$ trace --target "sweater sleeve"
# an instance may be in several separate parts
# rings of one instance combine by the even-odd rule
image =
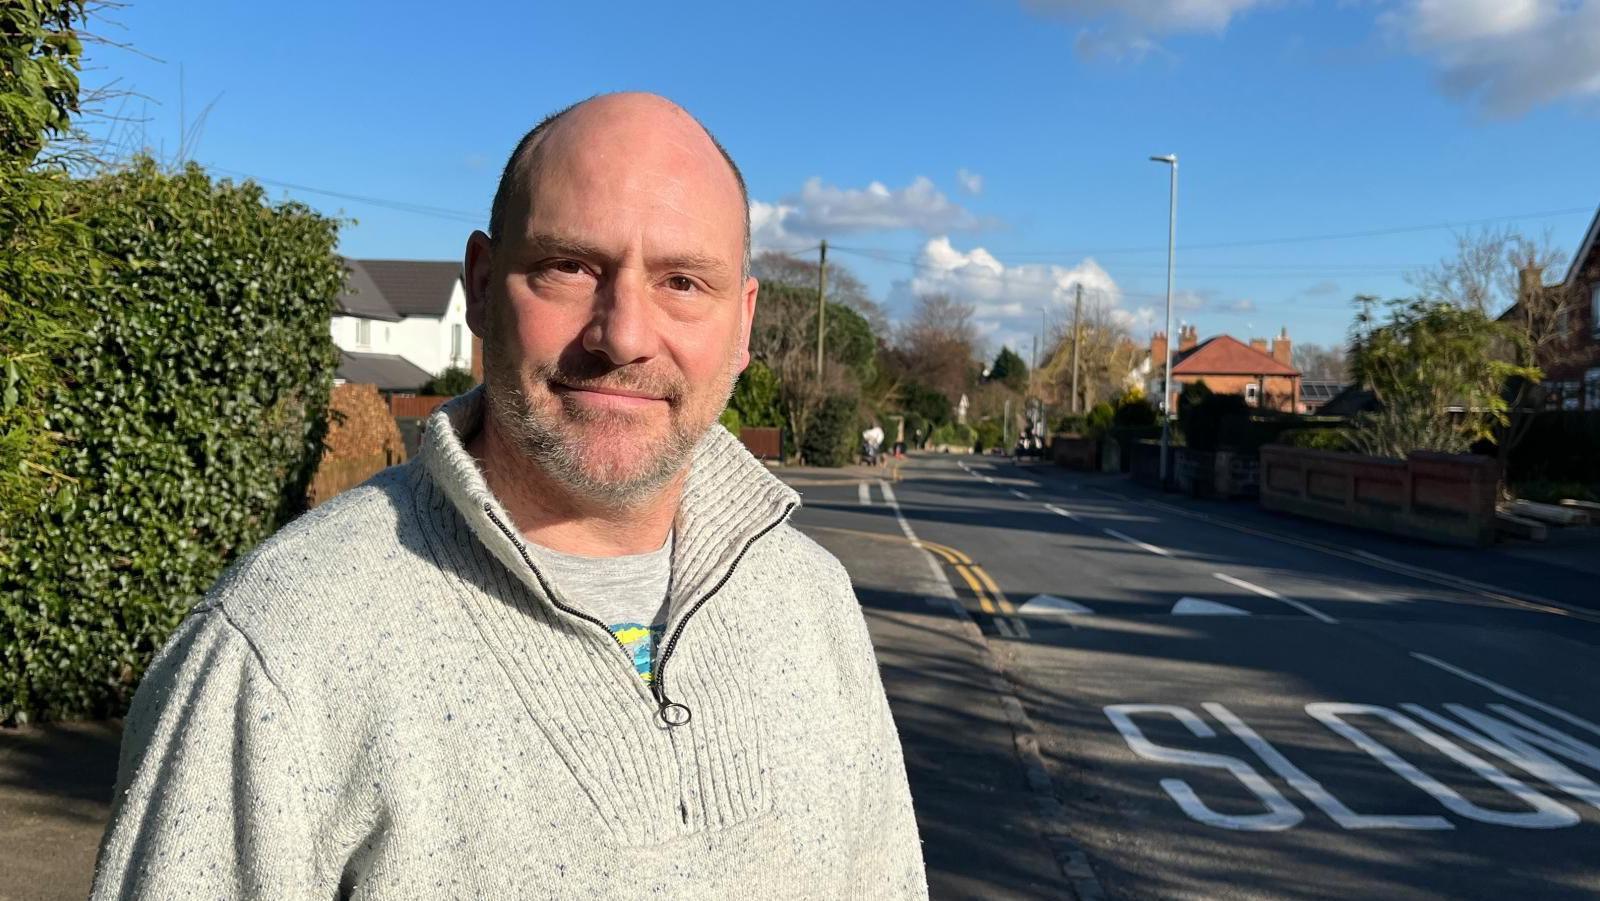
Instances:
[[[217,606],[201,607],[191,614],[153,662],[137,692],[125,723],[111,822],[101,844],[91,898],[95,901],[162,898],[295,899],[333,895],[332,889],[319,890],[304,791],[308,750],[300,739],[291,708],[252,645]]]

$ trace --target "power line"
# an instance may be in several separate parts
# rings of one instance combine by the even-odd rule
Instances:
[[[1398,234],[1440,230],[1447,230],[1505,222],[1594,213],[1594,207],[1573,207],[1560,209],[1489,217],[1467,220],[1375,228],[1366,230],[1298,236],[1210,242],[1196,242],[1183,245],[1189,251],[1215,249],[1280,245],[1384,236]],[[1121,254],[1165,252],[1166,246],[1156,246],[1090,249],[1040,250],[986,250],[993,254],[1011,257],[1048,256],[1061,257],[1084,256],[1107,256]],[[856,248],[856,250],[879,250],[882,248]]]
[[[323,195],[413,214],[480,225],[486,222],[487,218],[485,214],[338,191],[263,177],[218,166],[206,165],[209,170],[291,190]]]

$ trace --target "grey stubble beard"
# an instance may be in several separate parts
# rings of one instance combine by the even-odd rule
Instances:
[[[624,510],[645,504],[684,469],[701,439],[717,421],[715,416],[705,423],[686,423],[679,418],[677,402],[669,401],[669,427],[665,440],[650,465],[627,479],[608,479],[582,466],[588,444],[629,428],[628,414],[585,411],[566,405],[568,420],[603,427],[591,430],[588,442],[573,430],[564,429],[537,410],[524,385],[548,384],[558,379],[559,367],[551,363],[526,372],[495,363],[500,354],[489,354],[485,361],[485,398],[497,429],[529,463],[575,496],[607,510]],[[732,393],[737,376],[730,354],[723,402],[715,408],[721,412]]]

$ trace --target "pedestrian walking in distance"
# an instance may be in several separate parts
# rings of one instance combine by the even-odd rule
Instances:
[[[724,149],[684,110],[652,94],[613,94],[586,100],[543,121],[519,142],[503,173],[487,229],[468,238],[463,272],[470,325],[483,344],[486,383],[433,414],[419,455],[304,515],[238,562],[188,616],[152,664],[127,715],[112,820],[99,851],[94,899],[926,898],[927,889],[904,763],[862,614],[843,566],[786,522],[800,499],[716,423],[747,356],[759,285],[749,274],[749,206],[743,179]]]

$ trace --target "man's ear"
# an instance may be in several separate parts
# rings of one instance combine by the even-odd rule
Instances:
[[[748,277],[741,297],[741,329],[738,341],[737,371],[741,373],[748,367],[750,361],[749,342],[752,330],[759,288],[759,281],[753,277]]]
[[[467,307],[466,316],[468,325],[474,335],[486,340],[487,307],[489,302],[489,287],[492,274],[493,242],[482,230],[475,230],[469,237],[465,251],[463,278]]]

